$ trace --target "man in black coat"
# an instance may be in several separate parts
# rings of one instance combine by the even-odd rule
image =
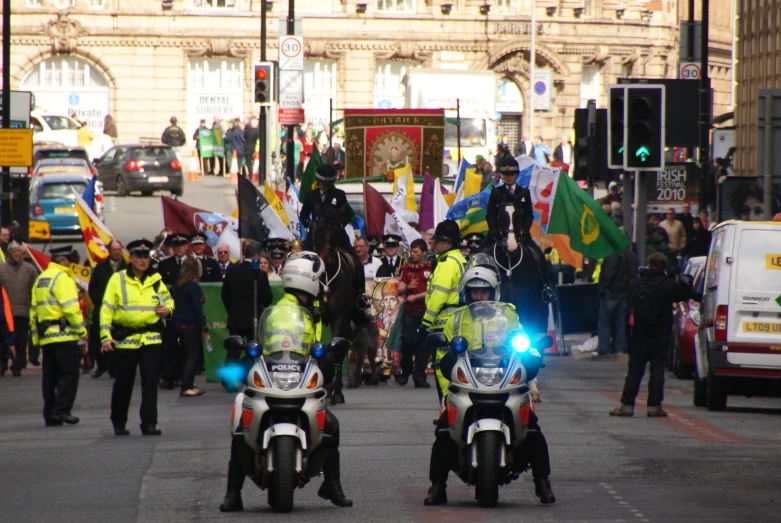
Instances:
[[[262,270],[253,270],[251,260],[259,256],[259,247],[253,244],[248,244],[244,250],[244,261],[230,266],[224,279],[221,294],[223,304],[228,314],[227,319],[227,325],[230,335],[238,335],[252,341],[256,336],[254,332],[254,313],[256,309],[259,318],[264,308],[272,304],[273,297],[267,274]],[[228,354],[227,360],[236,361],[240,358],[240,354]],[[257,280],[257,300],[254,299],[254,284]]]
[[[109,245],[109,258],[97,264],[92,272],[88,288],[88,294],[93,304],[93,309],[89,341],[89,347],[90,359],[96,364],[96,368],[92,375],[93,378],[99,378],[107,372],[113,375],[110,365],[111,352],[102,353],[100,337],[100,311],[107,284],[112,275],[127,268],[122,244],[116,240],[112,240]]]
[[[181,274],[181,268],[186,257],[189,244],[189,236],[178,233],[167,235],[165,243],[173,248],[174,254],[158,263],[158,270],[164,283],[169,289],[175,286]]]
[[[666,417],[667,413],[662,408],[664,382],[664,374],[673,324],[673,304],[687,299],[691,289],[685,283],[669,278],[666,271],[668,263],[666,255],[657,252],[648,256],[646,268],[629,285],[630,334],[628,370],[619,406],[608,412],[612,416],[633,416],[635,402],[645,370],[646,363],[651,364],[648,384],[647,417]]]
[[[173,325],[173,321],[168,320],[163,333],[163,358],[160,375],[160,387],[169,390],[174,390],[180,377],[183,364],[183,357],[178,342],[178,337]],[[174,287],[180,278],[183,264],[186,258],[189,244],[189,236],[179,233],[173,233],[166,237],[165,243],[173,248],[174,254],[159,262],[157,269],[162,278],[163,283],[170,289]]]
[[[486,220],[489,230],[489,238],[497,242],[503,242],[503,231],[499,229],[499,215],[505,212],[505,206],[509,204],[514,205],[516,214],[520,211],[520,218],[513,228],[518,238],[523,242],[530,238],[530,229],[533,222],[533,215],[531,197],[529,190],[515,184],[520,170],[517,161],[513,158],[505,157],[503,161],[498,168],[503,183],[491,190],[486,211]]]
[[[195,258],[199,260],[201,267],[201,276],[200,281],[206,283],[219,282],[223,280],[220,272],[220,267],[214,258],[204,254],[206,247],[206,235],[202,233],[196,233],[190,236],[190,241],[191,249]]]
[[[252,118],[250,121],[250,125],[245,128],[244,133],[245,142],[244,147],[244,154],[247,172],[249,177],[252,177],[254,158],[260,137],[260,132],[257,118]]]
[[[612,253],[602,261],[602,265],[598,283],[600,300],[599,305],[598,338],[599,342],[597,356],[608,356],[611,352],[611,334],[612,338],[613,354],[625,353],[627,346],[626,330],[629,284],[638,275],[638,262],[630,247],[626,247],[621,251]]]
[[[384,255],[380,259],[382,266],[377,270],[376,277],[394,277],[398,276],[400,268],[402,264],[401,256],[398,255],[402,238],[394,233],[383,236]]]

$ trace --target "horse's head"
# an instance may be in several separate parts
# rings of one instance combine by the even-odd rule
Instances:
[[[515,252],[519,246],[520,242],[519,235],[522,230],[522,214],[513,203],[507,203],[500,208],[498,216],[498,224],[503,238],[505,246],[510,253]]]
[[[328,261],[331,257],[332,252],[336,249],[338,242],[336,236],[337,232],[343,230],[350,220],[350,209],[346,205],[338,209],[338,210],[331,206],[323,205],[316,205],[315,212],[318,216],[311,231],[313,235],[313,245],[316,252],[320,255],[323,260]]]

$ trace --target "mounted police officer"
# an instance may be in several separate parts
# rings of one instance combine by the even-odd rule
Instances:
[[[469,305],[478,302],[494,302],[499,300],[500,286],[497,272],[485,265],[470,266],[458,287],[463,291],[466,306],[458,310],[448,318],[443,333],[449,341],[458,336],[463,336],[468,340],[470,349],[482,348],[481,340],[484,332],[488,332],[486,325],[481,325],[478,333],[473,327],[476,321],[471,315]],[[538,424],[538,418],[533,410],[529,413],[528,432],[525,440],[515,451],[514,469],[520,473],[530,464],[535,485],[535,493],[543,504],[555,504],[555,498],[549,481],[550,465],[547,443]],[[439,505],[447,503],[446,484],[450,468],[458,465],[458,450],[447,429],[449,425],[447,412],[443,412],[437,422],[436,438],[432,448],[429,477],[432,483],[428,496],[424,501],[424,505]],[[447,385],[458,357],[451,351],[447,351],[440,361],[440,369],[443,376],[444,394],[447,395]],[[539,369],[542,365],[542,358],[538,350],[534,349],[525,353],[522,362],[528,373],[532,369]],[[521,325],[512,305],[502,304],[501,310],[510,331],[520,329]]]
[[[30,313],[31,345],[43,347],[42,385],[44,404],[43,414],[46,426],[58,426],[64,423],[75,424],[80,421],[70,413],[77,394],[79,378],[79,364],[82,353],[86,353],[86,322],[79,305],[78,290],[70,268],[74,253],[71,247],[51,250],[54,259],[36,280],[33,287]],[[22,347],[16,350],[26,350]]]
[[[140,366],[142,397],[140,411],[142,435],[158,436],[162,433],[157,427],[157,385],[161,359],[163,322],[173,313],[174,302],[160,275],[150,270],[150,259],[153,243],[145,239],[140,239],[127,244],[130,255],[130,266],[125,270],[115,273],[110,279],[106,289],[100,315],[102,352],[114,352],[115,379],[111,404],[111,419],[116,437],[130,434],[126,427],[129,407],[136,375],[136,368]]]
[[[284,318],[283,310],[287,307],[302,307],[308,311],[314,323],[304,322],[305,337],[304,344],[307,348],[313,343],[322,339],[322,326],[317,299],[320,291],[320,279],[325,270],[323,263],[315,253],[303,251],[292,255],[287,259],[283,273],[283,286],[286,293],[269,312],[269,318],[274,316],[276,311],[280,311],[280,316]],[[330,436],[333,442],[323,467],[324,481],[317,495],[340,507],[351,507],[354,503],[347,498],[343,492],[340,480],[339,423],[335,415],[327,409],[323,431]],[[245,476],[238,457],[242,445],[246,445],[242,438],[233,437],[231,447],[231,459],[229,463],[227,493],[219,511],[225,512],[242,511],[244,506],[241,497]],[[334,366],[330,360],[325,358],[318,362],[326,384],[333,380]],[[241,363],[248,372],[252,364],[251,358],[244,358]],[[263,347],[267,349],[273,344],[264,339]]]
[[[467,263],[458,246],[461,241],[461,235],[458,223],[453,220],[446,220],[437,225],[434,237],[434,250],[437,256],[435,268],[428,281],[425,302],[426,307],[419,332],[418,343],[425,344],[429,331],[442,331],[448,319],[459,307],[459,296],[457,288]],[[439,384],[438,391],[441,401],[443,384],[447,384],[439,368],[439,361],[446,352],[438,348],[434,360],[435,377]],[[417,379],[413,378],[415,385],[428,388],[427,382],[420,383]]]

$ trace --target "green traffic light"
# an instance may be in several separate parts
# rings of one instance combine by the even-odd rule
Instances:
[[[624,146],[622,146],[618,149],[617,153],[619,154],[622,154],[624,151]]]
[[[642,146],[635,151],[635,156],[640,159],[641,162],[646,162],[650,156],[650,152],[648,148],[646,146]]]

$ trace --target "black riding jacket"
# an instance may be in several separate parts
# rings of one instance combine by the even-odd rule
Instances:
[[[517,211],[522,212],[522,219],[521,224],[524,232],[529,233],[533,220],[533,215],[531,197],[529,190],[516,185],[511,194],[507,186],[503,184],[492,189],[490,194],[486,212],[486,219],[489,230],[489,235],[502,232],[499,229],[499,213],[504,211],[503,207],[507,204],[514,204]]]

